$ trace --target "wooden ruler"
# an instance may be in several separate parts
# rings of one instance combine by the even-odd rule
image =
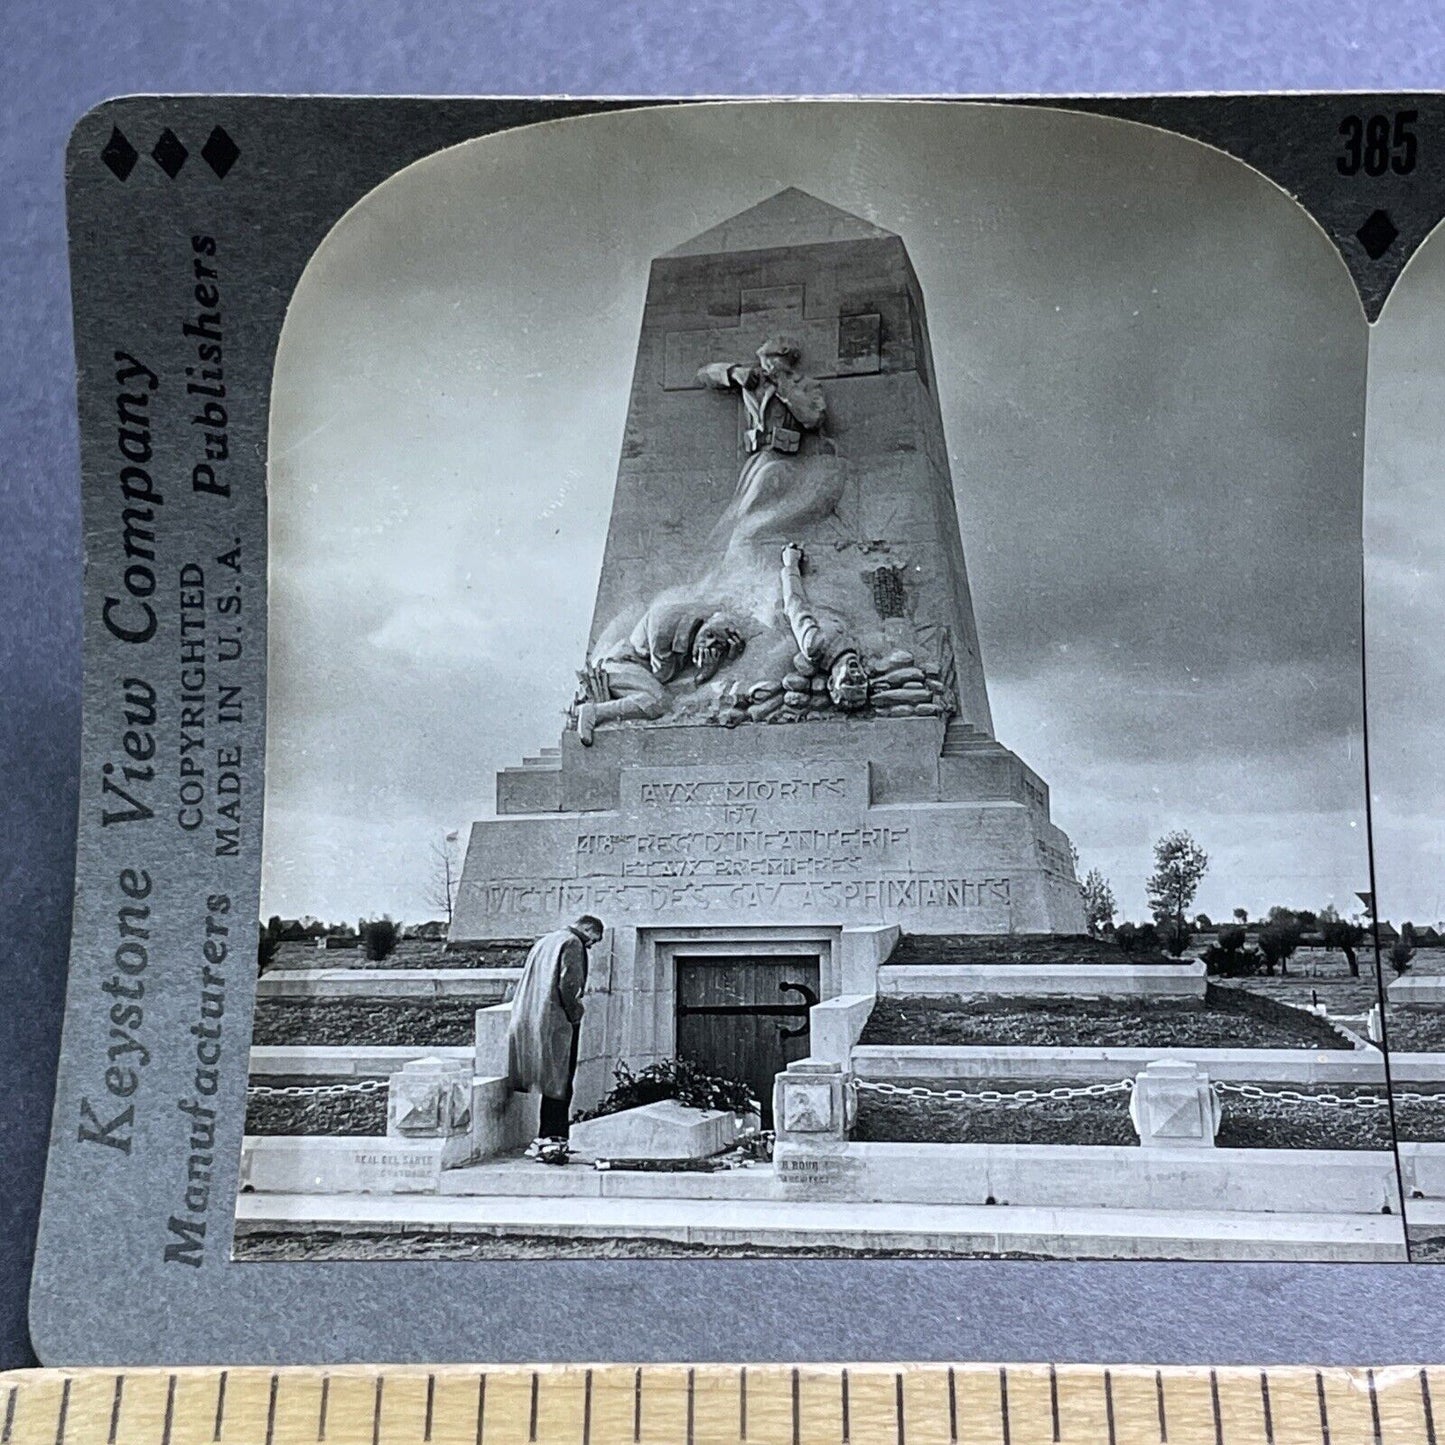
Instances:
[[[51,1369],[0,1374],[0,1445],[410,1445],[560,1445],[713,1445],[713,1441],[768,1445],[1183,1445],[1436,1445],[1436,1409],[1445,1410],[1445,1369],[1396,1366],[1377,1369],[912,1364],[908,1365],[495,1366],[80,1370]]]

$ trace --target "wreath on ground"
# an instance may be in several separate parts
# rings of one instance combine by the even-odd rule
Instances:
[[[593,1110],[573,1113],[573,1122],[596,1118],[664,1100],[675,1100],[686,1107],[743,1114],[759,1111],[749,1085],[708,1072],[686,1057],[659,1061],[635,1072],[624,1062],[618,1064],[613,1073],[615,1085]]]

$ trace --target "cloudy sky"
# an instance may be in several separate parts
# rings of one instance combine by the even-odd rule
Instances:
[[[1445,661],[1441,648],[1445,633],[1445,406],[1445,232],[1437,231],[1408,263],[1371,338],[1365,497],[1367,656],[1370,697],[1370,746],[1377,884],[1382,912],[1395,920],[1436,923],[1445,916],[1445,768]]]
[[[997,734],[1051,783],[1055,818],[1112,881],[1125,914],[1141,916],[1151,840],[1172,827],[1188,827],[1214,859],[1197,905],[1214,915],[1284,903],[1349,907],[1367,880],[1360,725],[1360,494],[1365,326],[1344,268],[1317,228],[1272,185],[1211,150],[1137,126],[1043,110],[979,106],[767,105],[666,108],[541,126],[447,151],[403,172],[357,205],[320,248],[295,295],[280,348],[272,403],[270,716],[263,913],[424,917],[430,842],[493,811],[493,772],[556,740],[591,618],[650,258],[790,185],[901,234],[923,284]]]

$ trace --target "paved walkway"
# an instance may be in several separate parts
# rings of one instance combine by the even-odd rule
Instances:
[[[647,1238],[699,1245],[788,1247],[980,1254],[1020,1253],[1053,1257],[1261,1260],[1386,1261],[1405,1259],[1399,1215],[1238,1214],[1107,1209],[1061,1209],[1006,1206],[941,1206],[754,1200],[649,1200],[643,1208],[635,1201],[590,1197],[248,1195],[238,1200],[238,1226],[247,1230],[478,1233],[606,1239]]]

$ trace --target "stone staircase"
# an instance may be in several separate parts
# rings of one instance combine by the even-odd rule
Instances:
[[[970,724],[954,717],[947,722],[941,753],[942,757],[956,757],[984,748],[998,748],[996,741]]]

